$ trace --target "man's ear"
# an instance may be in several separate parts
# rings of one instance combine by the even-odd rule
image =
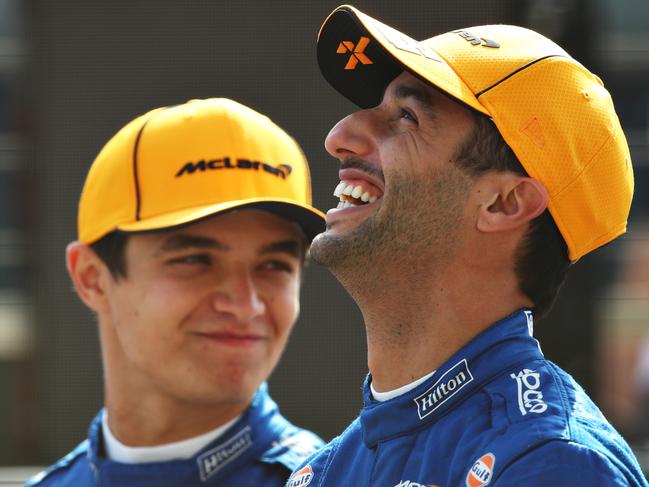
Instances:
[[[109,308],[106,297],[106,287],[109,278],[111,280],[110,272],[106,266],[96,254],[91,247],[78,241],[69,243],[66,249],[66,261],[67,269],[76,291],[82,301],[91,309],[97,313],[105,311]]]
[[[547,191],[542,183],[532,178],[511,173],[498,174],[498,184],[491,186],[492,190],[487,200],[482,203],[479,209],[477,227],[480,231],[488,233],[513,230],[523,225],[537,217],[547,208],[548,198]]]

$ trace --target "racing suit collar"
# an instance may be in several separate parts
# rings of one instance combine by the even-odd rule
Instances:
[[[522,309],[493,324],[458,351],[427,380],[412,390],[403,395],[381,403],[374,400],[370,391],[371,375],[367,376],[363,389],[364,405],[360,418],[363,438],[368,448],[373,448],[381,441],[409,433],[439,419],[452,409],[474,390],[484,385],[504,370],[515,367],[522,363],[543,357],[538,341],[532,335],[533,324],[531,311]]]
[[[89,447],[87,453],[91,468],[97,478],[128,479],[132,474],[136,479],[147,469],[166,469],[168,465],[173,465],[175,470],[180,469],[186,470],[188,474],[192,471],[201,470],[201,476],[207,475],[212,476],[211,472],[203,472],[202,463],[209,463],[209,456],[213,454],[218,456],[220,447],[231,448],[232,443],[250,445],[249,448],[259,450],[256,454],[261,458],[268,449],[271,443],[277,438],[284,427],[283,418],[276,418],[277,405],[268,395],[267,384],[263,383],[254,395],[251,404],[238,421],[229,428],[226,432],[189,459],[139,464],[127,464],[116,462],[106,458],[101,423],[101,419],[104,413],[103,409],[99,412],[90,425],[88,435]],[[160,475],[151,475],[143,478],[150,478],[159,481]],[[223,466],[224,472],[233,465]],[[236,466],[236,461],[231,463]]]

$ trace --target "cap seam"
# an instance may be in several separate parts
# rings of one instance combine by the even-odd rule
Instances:
[[[133,164],[133,176],[135,191],[135,197],[136,201],[135,210],[135,220],[138,221],[140,220],[140,185],[138,171],[138,150],[141,137],[144,129],[148,123],[151,118],[148,118],[144,123],[138,132],[134,144],[132,160]]]
[[[627,225],[626,223],[621,226],[619,226],[612,230],[606,232],[593,239],[583,246],[586,250],[585,254],[595,249],[590,248],[599,241],[603,240],[612,235],[616,235],[618,236],[622,234],[626,229]],[[612,240],[608,240],[604,243],[610,242]]]
[[[559,57],[569,59],[565,56],[556,54],[552,54],[534,60],[518,68],[504,77],[499,80],[490,86],[482,90],[475,94],[475,97],[478,98],[483,94],[489,91],[505,81],[511,77],[543,60],[554,57]],[[452,67],[452,63],[451,65],[447,60],[447,64]],[[458,76],[460,75],[454,70]],[[461,77],[460,77],[463,81],[465,80]],[[465,84],[469,85],[465,81]]]
[[[136,202],[135,215],[135,221],[140,221],[141,201],[141,195],[138,168],[138,151],[141,138],[144,130],[148,123],[160,112],[173,107],[174,106],[168,106],[155,111],[143,124],[139,130],[134,143],[133,154],[133,177],[134,181]]]
[[[556,207],[555,201],[574,184],[579,180],[584,171],[588,169],[596,158],[606,145],[609,140],[614,136],[610,133],[603,141],[598,149],[594,153],[587,163],[576,176],[558,192],[551,196],[553,203],[553,207]],[[607,231],[595,237],[586,243],[576,248],[575,240],[572,237],[572,233],[566,229],[566,233],[570,235],[572,244],[575,248],[575,253],[578,254],[584,255],[593,250],[591,246],[598,241],[608,236],[619,232],[620,228],[616,227],[615,229]],[[557,218],[557,212],[552,212],[556,222]],[[563,219],[561,217],[562,228],[568,228],[563,223]],[[622,227],[622,228],[626,228],[626,222]],[[581,249],[588,249],[585,252]],[[567,239],[564,234],[564,239]]]
[[[609,132],[608,136],[604,139],[600,145],[587,162],[575,176],[560,190],[551,197],[557,198],[561,195],[577,181],[586,170],[590,167],[594,160],[603,149],[606,145],[608,141],[612,138],[612,134]]]

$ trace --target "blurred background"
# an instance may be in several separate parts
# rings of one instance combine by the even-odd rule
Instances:
[[[85,437],[88,424],[102,403],[102,375],[95,320],[75,296],[65,270],[63,249],[75,237],[76,205],[87,169],[103,144],[128,121],[154,107],[217,96],[233,98],[269,116],[299,140],[311,162],[315,205],[325,211],[337,202],[331,194],[338,181],[336,165],[323,149],[323,140],[331,126],[355,108],[321,79],[315,59],[315,38],[321,23],[339,1],[114,0],[107,2],[80,0],[0,0],[0,392],[0,482],[25,479],[31,467],[51,464]],[[456,28],[487,23],[513,23],[534,28],[556,41],[603,79],[614,99],[631,148],[636,177],[636,193],[628,234],[582,261],[572,270],[554,311],[535,328],[546,354],[573,374],[632,444],[647,471],[649,460],[649,1],[640,0],[456,0],[452,2],[357,0],[354,5],[419,40]],[[271,392],[288,418],[330,440],[356,416],[361,405],[361,384],[366,373],[364,329],[357,307],[327,271],[311,264],[304,287],[301,317],[283,360],[270,381]]]

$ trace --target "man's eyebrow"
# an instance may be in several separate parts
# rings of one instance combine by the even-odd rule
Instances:
[[[400,84],[395,87],[394,94],[396,99],[414,98],[421,106],[432,117],[434,114],[433,106],[434,107],[432,96],[428,92],[421,88]]]
[[[157,252],[162,253],[180,251],[188,249],[209,249],[223,251],[228,251],[231,247],[216,239],[206,237],[184,234],[177,234],[167,238]],[[270,243],[261,248],[260,254],[284,253],[297,258],[301,257],[302,247],[296,239],[290,239]]]
[[[185,234],[177,234],[171,236],[164,241],[164,242],[157,252],[171,252],[183,250],[189,248],[196,248],[222,250],[229,250],[229,247],[216,239],[193,235]]]
[[[300,258],[302,251],[302,245],[296,240],[292,239],[288,240],[274,242],[265,246],[261,250],[261,254],[284,253],[296,258]]]

